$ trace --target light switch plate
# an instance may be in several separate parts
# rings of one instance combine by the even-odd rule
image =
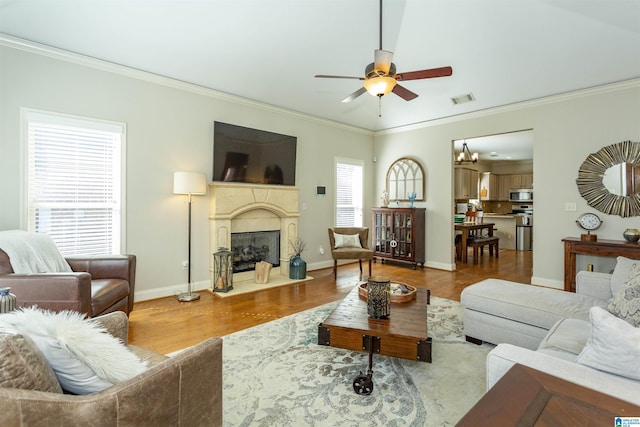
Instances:
[[[577,210],[577,207],[575,202],[565,202],[565,211],[569,211],[574,212]]]

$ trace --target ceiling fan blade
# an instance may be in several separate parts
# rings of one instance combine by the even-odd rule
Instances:
[[[374,52],[374,70],[381,71],[386,75],[388,74],[391,66],[393,56],[393,52],[382,50],[377,48]]]
[[[393,89],[392,92],[394,93],[403,99],[407,101],[413,100],[414,99],[418,97],[419,96],[415,93],[409,90],[398,84],[396,84]]]
[[[401,81],[414,80],[421,79],[442,77],[451,76],[453,71],[451,67],[447,65],[447,67],[434,68],[410,72],[401,73],[397,73],[395,76],[396,80]]]
[[[351,94],[347,97],[342,100],[341,102],[346,103],[350,102],[354,100],[366,92],[366,88],[362,87],[361,88]]]
[[[326,78],[345,79],[353,79],[364,80],[364,77],[347,76],[331,75],[316,75],[313,77],[320,78]]]

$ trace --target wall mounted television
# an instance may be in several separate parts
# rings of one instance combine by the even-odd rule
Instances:
[[[250,183],[259,184],[284,185],[291,186],[295,185],[296,158],[297,138],[266,131],[249,128],[216,121],[214,125],[213,158],[213,181]]]

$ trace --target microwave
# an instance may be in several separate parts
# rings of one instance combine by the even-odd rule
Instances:
[[[512,202],[533,202],[533,189],[512,189],[509,194],[509,200]]]

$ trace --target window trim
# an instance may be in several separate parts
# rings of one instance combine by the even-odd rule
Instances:
[[[119,249],[120,253],[127,253],[127,228],[126,217],[127,207],[126,178],[127,164],[126,160],[127,146],[127,125],[123,122],[111,121],[84,116],[80,116],[23,107],[20,110],[20,188],[20,228],[28,231],[28,183],[29,159],[28,155],[29,149],[29,121],[42,121],[80,127],[86,126],[87,122],[91,123],[94,129],[120,133],[120,213],[119,218],[120,224]]]

